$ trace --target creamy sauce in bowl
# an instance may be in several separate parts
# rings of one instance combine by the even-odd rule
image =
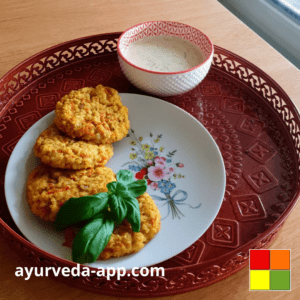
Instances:
[[[189,41],[176,36],[149,36],[133,42],[128,48],[126,56],[127,60],[138,67],[152,71],[163,72],[178,72],[187,70],[201,64],[204,60],[204,55],[198,47]]]

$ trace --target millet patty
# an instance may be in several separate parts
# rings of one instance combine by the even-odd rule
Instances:
[[[57,102],[55,112],[56,114],[55,123],[59,129],[66,133],[73,138],[77,138],[101,144],[110,144],[120,140],[127,135],[130,125],[128,118],[128,109],[122,104],[121,99],[117,91],[111,88],[99,85],[94,88],[83,88],[76,91],[72,91]]]
[[[141,220],[141,225],[140,232],[133,232],[130,224],[126,219],[120,225],[116,225],[108,243],[98,258],[98,260],[107,260],[111,258],[115,258],[125,256],[139,251],[160,231],[161,225],[161,215],[153,199],[146,193],[145,193],[137,198],[139,203]],[[65,232],[65,242],[63,246],[72,247],[72,243],[79,229],[72,227],[68,227]]]
[[[76,140],[71,138],[57,128],[56,124],[53,124],[42,132],[35,143],[34,150],[35,156],[39,157],[42,162],[55,168],[72,169],[83,169],[101,166],[104,166],[113,155],[113,148],[111,144],[99,145],[91,142]]]
[[[107,167],[101,167],[79,170],[67,170],[54,168],[42,164],[34,169],[29,175],[27,183],[27,201],[32,212],[45,221],[55,221],[56,215],[61,206],[69,199],[73,197],[80,197],[99,193],[107,191],[106,185],[111,182],[116,180],[116,177],[113,171]]]

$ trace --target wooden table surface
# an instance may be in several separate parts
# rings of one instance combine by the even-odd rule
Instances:
[[[228,11],[216,0],[125,0],[109,0],[105,1],[87,0],[53,0],[49,1],[41,0],[0,0],[0,78],[17,64],[36,53],[49,47],[76,38],[103,33],[123,31],[135,24],[151,20],[167,20],[185,23],[204,31],[211,39],[213,43],[229,50],[243,57],[253,63],[272,77],[286,92],[300,109],[300,72],[290,63]],[[288,218],[278,236],[272,245],[270,249],[291,249],[292,290],[289,292],[249,291],[249,271],[247,267],[227,279],[206,288],[184,294],[167,297],[162,299],[256,299],[299,299],[300,289],[300,227],[298,222],[300,215],[299,203]],[[103,296],[77,289],[53,279],[37,277],[33,277],[28,281],[14,276],[17,266],[28,266],[0,235],[1,246],[0,251],[0,299],[45,299],[116,299],[115,297]]]

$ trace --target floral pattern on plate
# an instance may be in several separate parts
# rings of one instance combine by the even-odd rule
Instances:
[[[192,206],[185,202],[188,197],[188,193],[185,191],[180,189],[175,191],[176,187],[176,181],[183,179],[186,177],[183,171],[184,165],[182,162],[178,162],[174,163],[174,159],[176,155],[177,150],[170,151],[166,151],[165,147],[160,144],[164,134],[159,134],[155,137],[151,132],[150,134],[151,142],[143,143],[144,138],[142,137],[137,138],[134,133],[134,130],[131,129],[128,135],[131,139],[130,144],[132,147],[129,157],[131,161],[126,163],[121,167],[128,166],[129,170],[135,172],[135,177],[137,180],[141,179],[145,179],[152,190],[158,191],[165,196],[161,197],[156,195],[151,195],[152,198],[159,201],[168,206],[168,211],[166,216],[162,220],[169,216],[172,212],[172,218],[179,218],[185,215],[179,210],[178,206],[183,205],[188,205],[191,209],[196,209],[200,207],[201,203],[196,206]]]

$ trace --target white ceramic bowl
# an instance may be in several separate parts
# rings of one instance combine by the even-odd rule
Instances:
[[[181,94],[193,89],[205,78],[211,66],[214,50],[213,45],[209,38],[203,33],[197,29],[188,25],[176,22],[166,21],[152,21],[136,25],[123,32],[118,41],[117,48],[119,61],[122,71],[131,83],[140,89],[154,95],[161,96],[172,96]],[[128,60],[128,50],[134,42],[149,36],[175,36],[191,42],[199,48],[203,57],[202,63],[186,70],[175,72],[163,72],[150,70],[140,67]]]

